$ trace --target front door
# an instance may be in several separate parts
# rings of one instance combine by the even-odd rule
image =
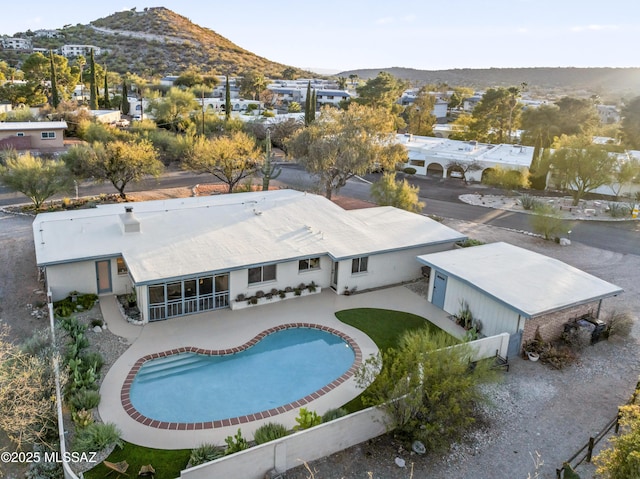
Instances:
[[[444,306],[446,290],[447,276],[439,272],[438,271],[435,275],[432,298],[432,304],[444,310]]]
[[[111,265],[110,260],[102,260],[96,262],[97,288],[98,294],[100,294],[112,292],[111,271]]]
[[[331,283],[331,287],[335,290],[337,290],[338,276],[338,269],[339,263],[337,262],[333,262],[332,264]]]

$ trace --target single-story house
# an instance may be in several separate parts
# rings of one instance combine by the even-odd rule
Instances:
[[[50,152],[64,150],[64,133],[68,124],[64,121],[45,121],[43,122],[0,122],[0,149],[7,148],[13,148],[23,150],[38,150],[44,152]],[[16,143],[16,138],[18,138],[19,143]]]
[[[407,151],[407,161],[403,166],[414,168],[417,175],[433,176],[445,178],[450,177],[461,177],[464,173],[461,167],[474,163],[478,165],[480,169],[468,171],[465,179],[472,181],[480,181],[489,170],[497,166],[505,169],[522,170],[531,166],[534,148],[529,146],[502,144],[497,145],[480,143],[476,141],[466,141],[452,140],[441,137],[428,137],[409,134],[399,134],[395,136],[397,142],[405,147]]]
[[[43,269],[54,300],[64,298],[72,291],[101,294],[127,294],[135,290],[143,321],[153,321],[209,310],[232,307],[238,295],[253,296],[259,291],[267,292],[314,283],[321,288],[332,288],[338,295],[354,289],[363,290],[400,283],[421,277],[421,266],[416,260],[417,256],[452,249],[455,242],[466,239],[464,235],[425,216],[390,207],[378,207],[346,211],[324,197],[291,190],[276,190],[101,206],[91,209],[39,214],[33,224],[37,265]]]
[[[482,334],[489,336],[505,332],[511,334],[510,351],[513,355],[518,353],[522,343],[533,338],[538,328],[544,340],[554,339],[562,335],[564,324],[573,319],[589,314],[597,319],[600,313],[602,300],[623,293],[621,288],[558,260],[503,242],[499,242],[456,250],[423,255],[419,256],[418,261],[430,268],[428,296],[428,301],[452,315],[459,313],[463,303],[467,303],[474,318],[482,322]]]

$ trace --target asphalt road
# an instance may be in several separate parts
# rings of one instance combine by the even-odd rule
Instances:
[[[465,186],[460,180],[414,177],[408,180],[420,188],[420,197],[425,203],[424,213],[437,216],[457,219],[517,230],[531,231],[530,215],[469,205],[460,201],[458,197],[463,194],[473,193],[481,191],[486,194],[501,194],[501,191],[478,185]],[[571,231],[570,239],[586,245],[621,253],[640,254],[640,221],[611,222],[595,221],[567,221],[567,229]],[[198,175],[185,171],[170,171],[158,179],[147,179],[139,183],[128,185],[126,192],[142,191],[159,188],[167,188],[193,186],[199,183],[213,183],[213,177],[209,175]],[[301,167],[294,164],[283,165],[282,172],[277,181],[289,186],[314,192],[319,192],[319,184]],[[370,200],[368,181],[375,181],[379,175],[367,175],[363,181],[352,179],[338,194],[364,200]],[[78,186],[78,196],[91,196],[103,193],[112,193],[116,190],[109,184],[97,184],[85,182]],[[12,191],[0,185],[0,206],[29,202],[24,195]]]

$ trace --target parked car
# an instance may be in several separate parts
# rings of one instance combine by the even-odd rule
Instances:
[[[130,121],[127,119],[126,119],[123,118],[117,121],[116,122],[116,126],[119,127],[125,128],[130,126]]]

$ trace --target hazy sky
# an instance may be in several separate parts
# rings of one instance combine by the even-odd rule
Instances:
[[[123,9],[164,6],[202,26],[212,29],[243,48],[274,61],[303,68],[342,70],[398,66],[422,69],[558,66],[589,67],[640,67],[638,44],[640,40],[640,0],[443,0],[436,2],[428,0],[321,0],[317,1],[261,0],[166,0],[162,2],[78,1],[27,0],[24,4],[14,2],[2,7],[0,18],[0,34],[11,35],[19,31],[59,28],[66,24],[86,23]]]

